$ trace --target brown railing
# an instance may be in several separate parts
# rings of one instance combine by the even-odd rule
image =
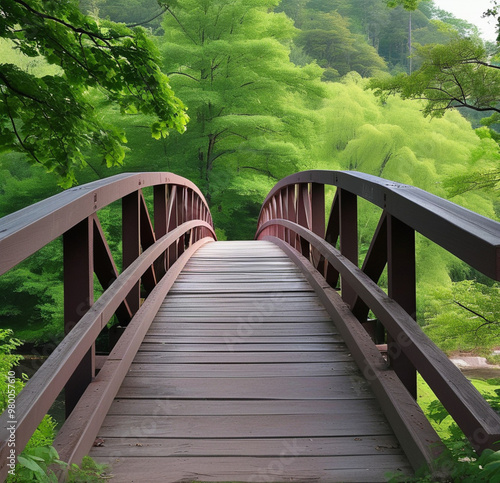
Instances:
[[[138,319],[142,324],[140,331],[144,331],[144,313],[148,310],[153,314],[160,298],[157,289],[168,290],[180,268],[199,246],[216,238],[208,205],[198,188],[188,180],[171,173],[139,173],[119,175],[71,189],[0,219],[0,276],[50,242],[61,236],[63,240],[65,337],[16,398],[15,451],[19,454],[60,392],[65,387],[67,417],[71,412],[95,376],[95,341],[115,313],[120,324],[132,329]],[[119,274],[99,221],[97,211],[120,199],[122,203],[122,273]],[[0,480],[7,475],[11,422],[6,411],[0,418]],[[130,347],[131,342],[125,334],[118,342],[108,358],[107,375],[110,380],[115,379],[112,368],[123,372],[123,347]],[[142,189],[152,187],[154,211],[152,223]],[[105,293],[94,303],[94,273],[102,286]],[[141,307],[141,297],[147,298]]]
[[[336,311],[348,310],[351,317],[370,334],[373,344],[387,342],[388,369],[395,372],[411,394],[416,398],[416,372],[420,373],[478,451],[488,447],[500,448],[500,419],[471,384],[423,332],[416,322],[415,231],[423,235],[492,279],[500,280],[500,224],[412,186],[403,185],[358,172],[307,171],[284,178],[271,190],[261,209],[256,238],[269,239],[283,247],[291,257],[310,267],[311,280],[316,268],[322,274],[324,287],[339,288],[344,306]],[[383,209],[380,220],[361,268],[358,268],[358,196]],[[325,216],[325,185],[337,187],[327,222]],[[376,284],[387,265],[388,295]],[[368,321],[369,309],[373,312],[384,333],[376,333],[374,321]],[[358,364],[367,368],[375,367],[366,355],[358,358]],[[348,343],[353,332],[344,327],[344,337]],[[359,351],[360,340],[352,342],[351,351]],[[339,241],[340,251],[335,247]],[[345,325],[340,316],[340,325]]]

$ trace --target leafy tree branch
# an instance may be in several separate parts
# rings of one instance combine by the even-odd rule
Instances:
[[[497,113],[500,113],[500,67],[490,61],[487,50],[478,38],[462,38],[457,36],[446,45],[436,44],[420,47],[417,52],[423,62],[421,67],[410,75],[402,74],[397,76],[374,79],[370,81],[369,86],[384,101],[391,95],[399,95],[404,99],[424,100],[423,115],[434,117],[442,117],[446,111],[455,108],[463,108],[478,112],[489,112],[495,115],[484,121],[488,126],[498,123]],[[494,188],[500,181],[497,168],[486,172],[473,172],[468,175],[470,179],[469,186],[465,191],[480,188]],[[454,177],[451,185],[461,185],[459,190],[452,188],[450,193],[463,193],[465,187],[462,176]],[[486,176],[487,182],[476,183],[477,179]],[[496,133],[492,132],[491,138],[497,139]]]
[[[11,64],[0,64],[0,141],[4,148],[25,153],[33,161],[58,174],[64,187],[70,187],[75,181],[75,170],[86,164],[85,153],[92,145],[99,148],[103,165],[112,166],[123,163],[125,136],[97,115],[90,89],[97,87],[106,98],[119,107],[122,113],[139,112],[155,117],[155,132],[165,136],[171,128],[183,133],[188,120],[183,103],[175,96],[166,77],[159,68],[160,56],[144,30],[138,27],[133,29],[107,21],[98,22],[80,12],[76,0],[62,2],[35,0],[5,0],[0,7],[0,37],[7,40],[24,55],[33,58],[44,58],[46,62],[59,67],[58,73],[39,77]]]

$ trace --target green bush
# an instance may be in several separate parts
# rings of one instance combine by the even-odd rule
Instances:
[[[52,468],[57,468],[68,471],[67,482],[88,483],[102,481],[105,465],[99,465],[90,458],[85,456],[80,467],[75,464],[68,467],[67,463],[59,460],[58,453],[52,445],[56,432],[56,423],[51,416],[46,415],[34,433],[23,451],[18,457],[18,463],[13,471],[7,478],[7,483],[17,483],[38,482],[49,483],[58,481],[57,477]],[[12,393],[12,387],[16,396],[23,388],[27,379],[24,373],[21,378],[14,378],[14,369],[24,357],[12,353],[22,342],[12,337],[13,331],[9,329],[0,329],[0,370],[2,374],[10,376],[0,378],[0,411],[2,412],[9,407],[9,397]]]
[[[415,476],[410,478],[395,474],[388,475],[391,483],[402,482],[416,482],[423,483],[440,481],[444,482],[483,483],[500,483],[500,451],[486,450],[479,456],[475,451],[463,433],[439,400],[434,395],[427,384],[419,376],[418,385],[418,402],[445,445],[447,449],[435,463],[435,472],[431,473],[426,469],[416,472]],[[490,380],[475,380],[471,381],[491,406],[498,411],[500,407],[500,380],[495,378]]]

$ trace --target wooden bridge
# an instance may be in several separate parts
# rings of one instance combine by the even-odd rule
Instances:
[[[63,236],[66,336],[16,398],[15,450],[18,455],[60,392],[65,390],[67,418],[54,444],[62,460],[79,463],[85,454],[109,465],[114,482],[236,481],[241,482],[386,481],[389,473],[411,474],[422,466],[431,467],[444,447],[415,401],[417,371],[425,379],[478,451],[499,446],[500,418],[438,348],[425,335],[415,321],[415,233],[419,233],[493,279],[500,280],[500,224],[415,188],[355,172],[308,171],[285,178],[274,187],[262,206],[255,241],[217,242],[208,206],[199,190],[190,181],[170,173],[124,174],[72,189],[0,220],[0,276],[57,237]],[[117,269],[97,215],[100,209],[122,199],[122,272]],[[381,217],[368,252],[358,269],[358,197],[372,203]],[[95,341],[115,315],[124,332],[107,355],[95,355]],[[0,471],[3,479],[8,471],[12,425],[6,412],[1,416]],[[104,290],[103,295],[94,302],[94,273]],[[387,267],[388,294],[376,284]],[[325,213],[325,199],[333,196],[330,211]],[[144,194],[150,188],[153,198],[147,203]],[[380,352],[381,344],[387,344],[386,357]],[[149,214],[148,203],[155,207],[152,219]]]

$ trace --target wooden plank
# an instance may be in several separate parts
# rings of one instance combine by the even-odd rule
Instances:
[[[305,351],[328,351],[335,350],[335,345],[339,345],[341,350],[345,349],[342,343],[338,343],[298,344],[293,344],[289,343],[285,344],[274,343],[262,344],[240,343],[236,340],[229,340],[225,343],[199,344],[195,344],[143,343],[139,350],[143,352],[155,352],[162,351],[171,352],[182,351],[195,352],[199,351],[208,352],[222,352],[226,351],[233,352],[291,352],[293,353]]]
[[[213,298],[213,304],[209,306],[206,305],[206,301],[197,300],[193,300],[193,303],[189,305],[190,309],[194,311],[196,309],[205,313],[218,312],[216,313],[227,312],[234,312],[232,313],[247,312],[262,306],[257,302],[250,301],[246,303],[238,300],[233,301],[217,298]],[[270,303],[263,302],[262,305],[269,310],[285,313],[289,312],[294,313],[298,311],[310,313],[313,312],[319,312],[326,315],[324,309],[319,305],[304,303],[295,304],[277,300]],[[186,299],[182,302],[179,302],[167,304],[163,304],[160,310],[169,314],[179,312],[184,312],[186,308]]]
[[[212,323],[208,324],[201,322],[192,322],[188,324],[184,322],[174,322],[170,321],[166,322],[153,322],[151,327],[155,328],[164,329],[167,333],[171,331],[182,330],[204,330],[225,331],[242,330],[251,328],[255,330],[270,331],[279,331],[279,333],[292,333],[298,331],[304,331],[309,334],[324,331],[338,332],[335,326],[330,320],[327,322],[296,322],[292,323],[278,322],[257,321],[248,321],[228,323],[229,322],[219,323]]]
[[[160,437],[205,439],[206,438],[309,438],[334,436],[346,436],[359,437],[391,434],[391,430],[382,414],[375,416],[365,411],[357,413],[317,415],[313,414],[291,415],[269,415],[199,416],[195,415],[187,417],[181,416],[162,416],[130,415],[126,418],[120,415],[108,415],[104,421],[99,432],[99,437],[105,439],[109,437],[125,437],[133,438],[142,437],[146,435],[150,438]]]
[[[366,381],[359,376],[348,376],[322,377],[310,377],[306,378],[298,377],[260,378],[249,377],[244,379],[238,378],[171,378],[167,379],[149,377],[145,378],[125,377],[117,397],[122,398],[126,397],[139,399],[155,397],[160,398],[171,397],[187,399],[283,399],[361,399],[373,397]]]
[[[214,285],[200,284],[192,282],[194,283],[179,283],[172,288],[172,294],[181,293],[238,293],[243,292],[249,294],[256,292],[267,292],[271,291],[282,292],[304,292],[313,291],[307,283],[301,282],[280,283],[279,289],[274,282],[262,282],[253,284],[241,283],[221,283]]]
[[[294,271],[292,276],[289,271],[285,273],[274,271],[269,273],[269,267],[268,269],[257,273],[245,271],[245,283],[254,282],[261,282],[263,277],[262,273],[266,273],[266,282],[283,282],[281,281],[295,282],[304,280],[301,273],[297,271]],[[222,282],[241,282],[242,278],[240,272],[233,271],[221,274],[209,272],[200,272],[196,274],[196,283],[212,283],[216,284]],[[185,273],[177,279],[177,285],[192,282],[192,273]]]
[[[291,276],[295,276],[298,272],[294,269],[287,269],[285,265],[273,263],[263,263],[262,265],[253,263],[251,267],[248,267],[248,262],[240,265],[234,264],[230,266],[224,265],[218,266],[214,266],[211,264],[197,266],[194,265],[187,268],[185,272],[186,275],[203,275],[209,272],[209,273],[217,276],[239,274],[244,273],[253,276],[269,274],[271,270],[278,272],[281,274]]]
[[[296,322],[303,322],[307,321],[316,322],[327,322],[326,318],[322,315],[318,316],[312,315],[302,318],[296,315],[284,316],[276,314],[271,314],[266,316],[266,312],[255,312],[244,315],[231,316],[229,315],[195,317],[196,315],[191,316],[188,314],[173,316],[163,315],[159,315],[155,318],[155,322],[185,322],[185,323],[202,321],[209,324],[226,321],[230,323],[235,322],[242,322],[258,320],[266,320],[270,322],[282,322],[292,324]]]
[[[294,363],[270,364],[208,364],[132,364],[127,375],[137,377],[184,377],[271,377],[300,375],[300,377],[352,374],[357,373],[358,369],[354,362],[350,364],[343,361],[338,363]]]
[[[124,416],[133,415],[167,416],[171,415],[184,416],[191,416],[256,415],[260,414],[275,415],[328,414],[339,414],[367,412],[376,413],[382,412],[375,399],[350,399],[346,405],[345,400],[326,399],[292,400],[283,401],[279,400],[237,400],[227,401],[206,399],[202,400],[191,399],[187,400],[177,399],[124,399],[116,398],[110,408],[108,415],[120,415]]]
[[[190,274],[205,273],[209,271],[213,274],[236,273],[268,273],[272,270],[287,274],[293,273],[294,274],[298,273],[296,268],[288,264],[286,260],[282,262],[280,261],[253,261],[250,267],[247,261],[239,262],[234,262],[230,264],[224,263],[218,263],[211,260],[209,261],[192,263],[185,269],[184,274]]]
[[[232,293],[218,294],[214,295],[205,293],[195,294],[184,294],[180,293],[176,294],[169,293],[169,297],[168,300],[209,300],[207,301],[226,299],[237,301],[243,300],[259,302],[259,301],[264,300],[268,303],[270,300],[293,301],[311,300],[318,301],[315,292],[293,293],[284,292],[280,293],[272,292],[264,292],[256,294],[252,293],[246,293],[242,292],[237,294]]]
[[[148,333],[143,339],[143,343],[164,344],[198,344],[203,345],[224,344],[228,343],[249,344],[310,344],[333,343],[331,342],[341,343],[342,339],[338,336],[332,334],[326,335],[311,335],[307,336],[301,335],[296,336],[282,335],[270,336],[272,335],[260,336],[253,335],[247,336],[236,334],[236,333],[222,337],[220,336],[175,336],[169,335]]]
[[[134,457],[138,458],[176,456],[200,456],[205,457],[222,456],[259,457],[280,456],[284,451],[288,451],[291,455],[310,456],[331,456],[397,454],[401,455],[402,451],[396,439],[390,435],[376,435],[378,436],[348,437],[343,436],[337,437],[297,438],[289,439],[280,438],[218,439],[153,438],[141,437],[120,438],[106,437],[103,446],[91,450],[90,455],[113,457]]]
[[[284,334],[298,336],[336,334],[337,332],[333,326],[329,327],[322,324],[302,324],[298,323],[290,324],[274,324],[282,327],[267,327],[272,324],[247,323],[219,324],[208,324],[191,323],[187,324],[183,323],[154,323],[150,328],[149,335],[160,334],[167,336],[171,335],[184,336],[213,336],[226,337],[238,335],[271,336],[279,336]],[[230,326],[225,330],[224,325]],[[216,325],[216,328],[211,328]]]
[[[139,352],[133,361],[141,363],[154,362],[158,363],[162,362],[183,363],[231,363],[238,364],[267,363],[300,362],[333,362],[342,360],[351,361],[352,357],[345,347],[340,346],[337,351],[319,352],[251,352],[191,352],[187,351],[183,352],[159,352],[149,351]]]
[[[187,307],[183,309],[177,308],[161,308],[158,313],[158,317],[166,317],[173,318],[179,316],[193,315],[202,318],[206,315],[215,316],[235,317],[250,316],[257,314],[264,316],[268,316],[278,315],[295,319],[299,318],[305,321],[319,318],[326,322],[330,320],[327,314],[320,310],[315,308],[309,311],[303,308],[299,308],[292,310],[281,309],[278,307],[260,307],[256,306],[242,307],[238,310],[232,307],[221,304],[214,300],[214,305],[219,305],[219,311],[214,307],[208,308],[205,310],[201,307]]]
[[[337,482],[374,483],[387,481],[387,472],[397,471],[403,474],[411,474],[411,469],[401,463],[400,455],[352,456],[300,457],[283,455],[275,458],[216,457],[194,458],[181,457],[164,459],[154,458],[117,458],[112,460],[113,474],[126,475],[126,481],[146,481],[150,483],[189,482],[193,481],[216,482],[226,481],[249,482],[274,482],[278,481],[297,482]],[[107,458],[94,457],[99,462],[110,462]]]

